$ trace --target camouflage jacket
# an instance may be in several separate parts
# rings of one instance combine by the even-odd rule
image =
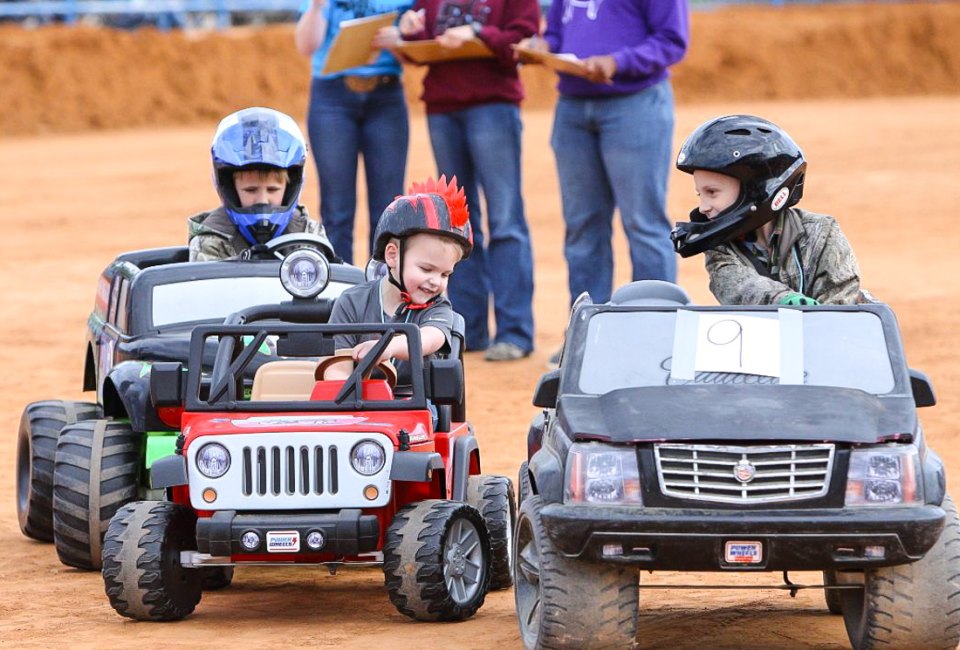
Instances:
[[[791,207],[780,218],[774,238],[773,255],[770,261],[757,259],[742,242],[729,243],[705,252],[706,266],[710,279],[710,289],[721,305],[750,305],[777,304],[787,293],[798,292],[815,299],[824,304],[854,304],[860,300],[860,282],[858,265],[852,249],[834,218]]]
[[[222,207],[210,211],[199,213],[188,218],[189,261],[213,261],[236,257],[249,248],[250,244],[241,234]],[[304,206],[298,206],[283,234],[294,233],[325,234],[322,225],[310,218]]]

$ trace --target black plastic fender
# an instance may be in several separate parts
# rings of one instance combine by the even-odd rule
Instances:
[[[931,448],[926,447],[922,463],[922,472],[924,492],[924,499],[926,503],[931,504],[941,505],[946,494],[946,482],[944,465],[942,460]]]
[[[398,451],[394,454],[390,474],[390,479],[395,481],[426,482],[432,481],[432,474],[434,470],[444,471],[443,460],[439,453],[431,452]]]
[[[102,393],[102,403],[104,417],[123,418],[129,419],[132,429],[139,432],[162,430],[174,430],[159,419],[150,399],[150,363],[141,361],[125,361],[114,366],[104,381]]]
[[[541,411],[532,421],[528,431],[527,440],[527,459],[531,457],[541,448],[542,444],[545,422],[545,412]]]
[[[533,477],[533,482],[537,488],[537,493],[541,498],[543,504],[556,503],[562,502],[563,494],[564,469],[562,460],[552,448],[544,446],[529,459],[528,468]]]
[[[150,469],[150,481],[152,489],[163,489],[176,486],[187,485],[188,481],[186,465],[186,459],[180,455],[169,455],[154,461]]]
[[[452,491],[451,498],[456,501],[465,501],[470,470],[471,458],[474,454],[479,455],[478,443],[472,434],[455,439],[452,462]]]

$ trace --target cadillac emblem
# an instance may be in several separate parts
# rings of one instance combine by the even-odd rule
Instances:
[[[733,469],[733,473],[736,479],[745,484],[751,482],[756,475],[756,469],[749,461],[742,459],[737,463]]]

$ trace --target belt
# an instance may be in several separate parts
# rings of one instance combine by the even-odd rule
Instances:
[[[398,83],[399,77],[395,75],[377,75],[369,76],[347,75],[343,77],[345,86],[351,91],[357,93],[368,93],[373,91],[380,87],[392,86]]]

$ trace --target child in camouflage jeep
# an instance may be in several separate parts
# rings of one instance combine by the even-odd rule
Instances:
[[[785,131],[765,119],[747,115],[731,115],[708,121],[697,128],[682,145],[677,161],[677,169],[692,174],[701,205],[691,212],[691,222],[677,223],[672,235],[676,250],[683,258],[704,251],[711,291],[722,305],[776,304],[789,305],[852,304],[861,300],[859,269],[852,249],[834,218],[793,207],[802,197],[806,162],[800,149]]]
[[[283,234],[304,233],[324,236],[322,225],[309,218],[305,208],[298,201],[303,183],[306,143],[296,122],[287,115],[268,108],[254,107],[235,112],[220,122],[211,147],[215,185],[222,202],[221,207],[189,217],[189,261],[210,261],[249,255],[252,250]]]

